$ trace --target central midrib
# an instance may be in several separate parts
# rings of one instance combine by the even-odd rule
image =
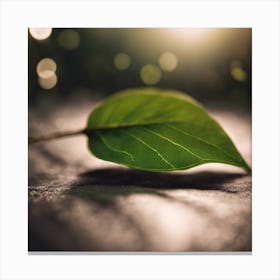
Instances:
[[[84,130],[86,134],[87,133],[94,132],[100,130],[118,129],[134,127],[148,126],[155,125],[172,124],[183,124],[186,122],[178,121],[169,121],[164,123],[162,122],[154,122],[140,123],[136,123],[121,125],[116,124],[105,126],[107,127],[99,127],[91,128],[87,128]]]

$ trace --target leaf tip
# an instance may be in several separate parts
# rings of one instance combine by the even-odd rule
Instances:
[[[244,164],[243,168],[247,173],[251,174],[252,173],[252,169],[244,160]]]

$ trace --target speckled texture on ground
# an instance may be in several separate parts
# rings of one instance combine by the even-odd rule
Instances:
[[[38,143],[29,146],[29,211],[29,251],[181,251],[251,251],[251,210],[252,188],[251,176],[238,168],[220,164],[208,164],[185,171],[159,173],[145,172],[134,170],[96,159],[88,152],[86,137],[78,136],[67,138]],[[70,105],[55,108],[44,117],[39,113],[34,111],[29,113],[29,134],[84,127],[91,104],[75,106]],[[244,157],[251,165],[251,123],[249,117],[238,113],[214,111],[213,115],[222,125],[236,144]]]

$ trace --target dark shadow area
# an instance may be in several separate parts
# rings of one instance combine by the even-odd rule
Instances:
[[[238,193],[251,190],[251,182],[239,184],[232,181],[239,179],[244,180],[247,174],[241,172],[239,173],[217,172],[204,171],[193,173],[152,172],[135,170],[122,167],[115,167],[113,168],[106,168],[94,170],[90,170],[79,174],[77,179],[66,184],[66,189],[60,192],[58,187],[47,188],[47,189],[34,188],[30,189],[36,197],[41,198],[45,196],[57,199],[63,194],[71,200],[74,197],[96,203],[100,206],[104,207],[108,207],[114,204],[116,197],[137,194],[155,195],[164,198],[171,198],[162,190],[191,189],[206,191],[217,191],[231,193]],[[52,186],[51,181],[48,186]],[[44,175],[39,177],[43,179]],[[30,177],[28,181],[32,181]]]
[[[210,190],[231,193],[237,193],[251,190],[251,183],[247,185],[231,184],[234,179],[242,178],[247,176],[247,174],[241,173],[213,172],[202,172],[186,174],[174,173],[166,172],[162,173],[142,171],[125,168],[119,167],[94,170],[91,170],[80,174],[78,179],[71,183],[71,187],[65,193],[71,197],[75,197],[96,203],[105,208],[114,204],[116,197],[121,196],[127,196],[135,194],[142,194],[153,195],[168,199],[172,199],[162,190],[181,189],[192,189],[209,191]]]
[[[249,190],[251,188],[251,184],[247,186],[238,188],[232,184],[226,184],[233,180],[247,176],[247,174],[241,173],[213,172],[200,172],[189,174],[171,173],[169,172],[159,173],[135,170],[123,168],[105,168],[107,169],[92,170],[79,174],[79,179],[73,183],[73,186],[78,187],[94,185],[127,186],[135,186],[147,188],[162,189],[188,189],[211,190],[216,190],[230,192],[232,193]]]

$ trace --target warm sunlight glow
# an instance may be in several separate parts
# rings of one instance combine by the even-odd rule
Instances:
[[[160,66],[164,71],[171,72],[176,68],[178,61],[177,56],[170,52],[164,52],[166,53],[162,53],[159,58],[159,64]]]
[[[69,29],[62,31],[59,35],[58,40],[58,44],[63,48],[67,50],[74,50],[79,46],[80,42],[80,37],[78,32],[74,30],[70,29]]]
[[[141,78],[143,82],[147,85],[154,85],[158,83],[160,81],[161,77],[161,72],[160,68],[155,65],[150,64],[146,64],[148,65],[143,66],[140,73]]]
[[[42,40],[46,39],[50,36],[52,32],[52,28],[29,28],[29,32],[32,37],[37,40]]]
[[[119,70],[125,70],[130,66],[131,60],[129,56],[127,54],[123,53],[119,53],[115,55],[114,61],[115,67]]]
[[[181,40],[182,41],[186,41],[191,44],[192,43],[201,43],[205,41],[209,36],[213,30],[214,29],[206,28],[180,28],[172,29],[169,29],[170,34],[171,34],[176,38]]]

